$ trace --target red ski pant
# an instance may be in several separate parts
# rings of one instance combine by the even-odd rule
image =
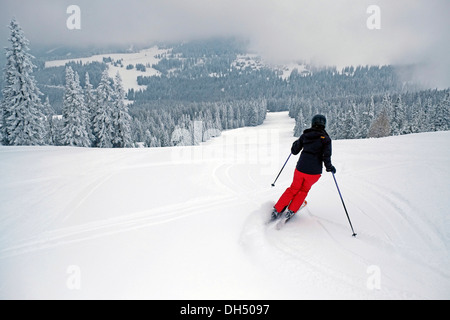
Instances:
[[[320,179],[321,175],[312,175],[303,173],[295,169],[294,177],[293,181],[290,187],[286,189],[286,190],[280,198],[278,202],[276,203],[275,208],[278,212],[282,212],[286,207],[293,212],[297,212],[300,208],[306,198],[308,193],[313,185]]]

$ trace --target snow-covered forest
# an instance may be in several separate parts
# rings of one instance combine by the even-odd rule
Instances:
[[[11,47],[6,50],[7,64],[5,70],[5,82],[3,90],[0,137],[3,145],[61,145],[87,147],[124,147],[131,146],[131,119],[125,101],[125,93],[119,73],[115,78],[112,84],[107,73],[103,72],[100,83],[95,91],[89,81],[89,74],[86,72],[85,89],[81,88],[78,73],[73,71],[69,65],[66,69],[65,86],[64,91],[62,117],[58,118],[53,111],[47,96],[44,104],[41,99],[42,94],[38,87],[33,74],[34,65],[28,47],[29,43],[17,21],[13,19],[10,25],[11,35],[10,39]]]
[[[371,95],[354,98],[341,98],[325,100],[301,99],[289,106],[290,116],[296,119],[295,136],[300,136],[303,130],[309,127],[309,121],[314,114],[321,113],[325,114],[329,121],[328,132],[336,139],[351,139],[374,138],[396,135],[425,132],[443,131],[450,130],[450,90],[427,90],[425,91],[377,95]]]
[[[183,145],[194,145],[218,135],[224,130],[263,124],[267,111],[289,111],[289,115],[297,121],[292,135],[298,136],[310,125],[309,121],[314,114],[323,113],[328,117],[328,130],[333,139],[351,139],[379,137],[412,133],[449,130],[450,90],[424,89],[408,78],[409,67],[379,66],[346,67],[340,70],[334,67],[321,68],[300,64],[286,75],[286,67],[266,64],[257,56],[246,54],[246,41],[226,38],[196,41],[168,46],[156,57],[158,62],[152,65],[139,63],[123,65],[123,61],[104,57],[102,62],[92,61],[88,63],[69,61],[64,66],[45,68],[41,57],[36,68],[32,57],[29,53],[28,42],[17,20],[11,20],[10,46],[5,53],[7,61],[2,92],[0,135],[2,145],[64,145],[84,147],[161,147]],[[139,73],[136,80],[142,91],[124,87],[119,71],[132,69]],[[108,71],[111,66],[119,70],[112,80]],[[159,74],[149,76],[144,72],[150,67]]]

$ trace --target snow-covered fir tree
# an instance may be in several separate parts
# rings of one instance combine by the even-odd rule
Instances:
[[[431,131],[436,131],[435,124],[433,120],[434,113],[433,110],[434,109],[433,102],[430,96],[426,98],[424,103],[422,107],[425,111],[425,122],[422,126],[424,129],[425,127],[427,131],[433,132]]]
[[[4,144],[3,143],[3,128],[4,124],[3,117],[3,113],[4,109],[3,104],[3,100],[0,100],[0,145]]]
[[[151,134],[149,130],[146,130],[145,135],[145,141],[144,146],[152,148],[161,147],[161,145],[157,138],[151,135]]]
[[[369,138],[377,138],[389,136],[391,131],[390,121],[387,109],[383,109],[382,111],[372,124],[369,130],[368,135]]]
[[[113,147],[113,120],[112,116],[113,112],[113,107],[114,93],[108,75],[108,71],[104,70],[101,80],[97,89],[97,96],[95,110],[95,114],[92,122],[94,138],[94,146],[101,148],[109,148]]]
[[[450,114],[450,92],[448,89],[443,99],[436,106],[433,113],[432,117],[432,121],[434,130],[438,131],[442,131],[449,130]]]
[[[172,141],[169,134],[169,131],[165,129],[163,124],[161,124],[160,129],[160,140],[159,138],[162,147],[168,147],[173,146]],[[201,135],[200,138],[197,140],[195,140],[195,131],[194,134],[194,140],[193,144],[195,145],[196,141],[201,141]],[[173,132],[174,131],[170,132],[173,133]]]
[[[396,101],[393,105],[392,111],[393,111],[391,122],[391,133],[394,135],[401,135],[406,133],[406,120],[407,122],[406,113],[406,109],[404,103],[403,104],[401,95],[399,95],[396,100]]]
[[[372,95],[370,99],[370,101],[365,109],[363,109],[360,119],[360,138],[367,138],[369,129],[375,118],[375,109],[376,109],[374,100],[374,96]]]
[[[66,67],[66,83],[63,101],[63,125],[60,140],[62,144],[67,146],[90,147],[90,141],[88,133],[89,123],[89,115],[85,105],[84,96],[79,81],[78,74],[70,67]]]
[[[203,134],[202,137],[202,141],[205,142],[212,138],[217,137],[221,135],[221,131],[217,128],[217,125],[218,121],[214,120],[213,114],[212,113],[210,109],[207,109],[204,113],[204,114],[201,121]],[[193,127],[197,127],[200,125],[198,124]],[[231,124],[233,122],[230,122],[230,126]],[[229,108],[228,111],[230,110]]]
[[[346,139],[353,139],[358,138],[359,132],[359,124],[357,112],[354,103],[352,103],[351,108],[350,108],[342,113],[344,117],[340,120],[342,124],[341,133],[342,136],[339,138]]]
[[[296,124],[294,128],[294,137],[300,137],[305,129],[307,128],[305,120],[303,114],[302,110],[300,110],[296,119]]]
[[[245,120],[243,116],[240,108],[237,108],[236,112],[235,121],[235,128],[245,127]]]
[[[425,126],[427,118],[425,111],[420,105],[416,104],[414,104],[411,108],[412,112],[411,116],[411,120],[408,122],[407,129],[409,133],[417,133],[426,131]]]
[[[57,133],[55,125],[54,118],[55,112],[50,103],[49,100],[48,96],[47,96],[43,105],[43,111],[45,118],[45,126],[46,130],[45,143],[50,145],[54,145],[56,144],[57,136],[56,138]]]
[[[119,73],[117,73],[114,79],[114,94],[112,106],[113,132],[112,144],[114,148],[132,147],[131,126],[131,118],[129,114],[128,108],[125,103],[125,91],[122,84],[122,80]]]
[[[220,113],[219,109],[216,104],[214,107],[214,123],[213,127],[216,129],[221,131],[222,129],[220,118]],[[233,128],[237,128],[238,126],[238,125],[235,117],[234,120]],[[231,108],[232,110],[234,109],[232,108]],[[234,110],[233,113],[234,115]]]
[[[251,126],[257,126],[258,124],[258,111],[257,107],[253,105],[249,108],[248,119],[248,125]]]
[[[393,108],[392,99],[390,95],[386,93],[383,98],[381,105],[381,113],[385,113],[387,119],[389,123],[389,132],[385,135],[388,136],[392,134],[392,128],[393,126],[391,125],[392,121]],[[380,118],[384,118],[384,115],[380,115],[379,119]],[[385,119],[381,122],[386,122]]]
[[[227,106],[227,110],[226,125],[225,130],[236,128],[235,124],[234,111],[232,106],[231,104]]]
[[[193,139],[194,131],[192,122],[188,115],[182,115],[181,119],[173,132],[171,137],[171,141],[174,146],[189,146],[193,144]],[[146,140],[150,142],[152,141],[147,136]],[[147,145],[151,145],[148,142]]]
[[[84,93],[86,108],[89,114],[89,128],[88,133],[91,143],[94,143],[95,139],[93,131],[93,120],[95,116],[96,108],[96,91],[93,87],[93,86],[90,82],[90,77],[88,72],[86,72],[85,77],[85,84]]]
[[[3,93],[3,100],[1,104],[2,122],[1,126],[3,143],[5,145],[41,145],[45,144],[45,117],[43,113],[43,106],[40,97],[42,94],[38,88],[33,73],[34,65],[32,62],[33,56],[28,53],[29,49],[29,42],[26,38],[22,29],[17,21],[13,19],[9,26],[11,34],[9,40],[11,47],[6,49],[6,62]]]

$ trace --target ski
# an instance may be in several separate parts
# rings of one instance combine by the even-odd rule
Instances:
[[[279,218],[279,217],[275,219],[274,218],[270,218],[269,220],[264,223],[267,225],[268,225],[278,220]],[[280,216],[281,218],[281,215]]]
[[[271,224],[271,223],[276,221],[282,217],[286,208],[284,208],[282,212],[279,214],[277,218],[273,218],[272,215],[269,220],[264,223],[267,225]]]
[[[277,226],[282,223],[283,224],[287,223],[294,215],[289,218],[288,219],[284,218],[284,211],[275,219],[271,218],[266,224],[269,224],[278,220],[280,220],[277,224]],[[298,211],[302,210],[307,204],[307,203],[306,199]]]

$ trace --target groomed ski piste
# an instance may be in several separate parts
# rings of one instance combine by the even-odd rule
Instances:
[[[357,236],[353,236],[331,174],[325,172],[307,197],[308,205],[280,230],[266,223],[274,203],[290,184],[298,157],[292,157],[273,188],[272,183],[289,154],[293,138],[294,121],[283,113],[269,113],[263,126],[225,131],[220,136],[198,146],[148,149],[90,149],[63,147],[0,147],[0,299],[341,299],[450,299],[450,255],[449,184],[450,132],[425,133],[377,139],[333,141],[333,163],[337,169],[336,177]]]

